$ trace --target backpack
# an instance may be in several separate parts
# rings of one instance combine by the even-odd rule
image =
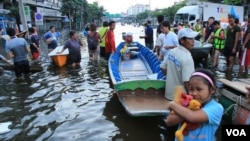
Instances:
[[[97,38],[96,40],[96,36],[97,32],[96,31],[92,37],[88,34],[87,37],[88,48],[89,50],[93,50],[97,49],[98,43]]]

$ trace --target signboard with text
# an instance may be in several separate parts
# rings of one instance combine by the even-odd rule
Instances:
[[[57,10],[49,9],[45,8],[37,7],[37,13],[41,13],[43,16],[61,16],[61,13]]]
[[[24,6],[24,14],[26,21],[31,21],[30,7],[28,6]]]

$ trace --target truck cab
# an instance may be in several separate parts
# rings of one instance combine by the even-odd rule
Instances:
[[[200,7],[196,5],[194,6],[185,6],[179,9],[176,14],[174,20],[175,18],[175,22],[180,23],[188,22],[188,23],[190,26],[192,22],[193,23],[195,24],[197,19],[201,19],[202,16],[201,15],[202,12],[201,7]]]

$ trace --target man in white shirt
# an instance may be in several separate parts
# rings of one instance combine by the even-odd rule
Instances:
[[[164,57],[168,55],[169,50],[174,48],[178,46],[179,46],[178,38],[176,34],[174,32],[170,31],[170,24],[169,22],[165,20],[166,21],[163,21],[161,25],[162,27],[162,31],[165,37],[164,38],[163,45],[160,52],[159,59],[160,60],[162,61]]]
[[[156,51],[157,49],[157,55],[159,58],[160,54],[160,51],[163,46],[165,37],[165,34],[164,33],[160,33],[157,38],[156,40],[155,47]]]
[[[180,85],[184,87],[183,91],[187,93],[188,93],[188,82],[191,75],[195,70],[194,66],[194,62],[190,51],[194,46],[194,38],[200,33],[194,31],[189,28],[183,28],[178,32],[179,46],[169,51],[168,56],[166,56],[160,66],[161,70],[165,73],[167,77],[166,82],[166,86],[165,97],[170,100],[174,100],[174,93],[175,87]]]

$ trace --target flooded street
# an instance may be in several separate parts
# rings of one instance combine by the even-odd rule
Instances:
[[[74,70],[70,69],[66,66],[60,68],[50,63],[47,56],[43,54],[41,58],[42,62],[43,71],[34,73],[28,78],[21,80],[16,79],[13,71],[6,70],[4,75],[0,77],[0,123],[10,123],[9,128],[9,132],[0,135],[0,140],[9,141],[41,141],[46,140],[51,141],[55,141],[59,140],[64,141],[72,140],[81,141],[94,141],[98,140],[107,141],[111,140],[122,141],[131,141],[135,140],[139,141],[166,140],[164,124],[161,117],[151,117],[147,118],[137,117],[132,117],[128,116],[119,102],[111,87],[107,67],[106,69],[107,62],[101,60],[98,65],[90,63],[89,61],[86,47],[82,49],[82,56],[81,69]],[[116,30],[115,35],[117,39],[117,44],[121,41],[121,37],[123,30],[131,30],[131,33],[135,28],[131,26],[123,27],[118,24]],[[136,28],[138,32],[133,32],[135,39],[141,36],[143,28]]]
[[[30,77],[23,80],[16,80],[13,71],[5,71],[4,75],[0,77],[0,123],[10,123],[9,130],[7,133],[0,134],[0,141],[70,141],[124,141],[172,141],[173,130],[166,128],[163,121],[164,117],[132,117],[127,114],[121,105],[111,86],[107,68],[107,62],[100,60],[98,64],[90,63],[86,47],[82,49],[82,60],[80,69],[70,69],[66,66],[60,68],[50,63],[47,56],[44,53],[41,58],[42,62],[43,71],[32,74]],[[118,23],[115,31],[116,41],[117,45],[122,39],[122,32],[127,31],[133,32],[134,40],[144,44],[144,40],[138,38],[143,34],[143,27],[122,26]]]

